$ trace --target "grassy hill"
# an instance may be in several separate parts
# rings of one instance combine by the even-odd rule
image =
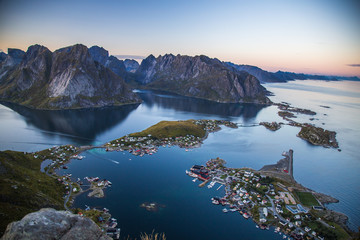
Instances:
[[[154,138],[160,139],[165,138],[177,137],[189,135],[192,135],[196,137],[204,137],[206,132],[205,131],[202,125],[199,125],[195,124],[193,120],[188,120],[186,121],[162,121],[146,129],[141,132],[130,134],[131,137],[141,137],[148,136],[149,134]]]
[[[19,220],[27,214],[31,212],[36,211],[44,207],[51,207],[57,209],[63,209],[63,202],[62,198],[65,193],[64,186],[60,183],[56,179],[46,175],[45,173],[40,172],[40,165],[43,159],[38,159],[33,156],[33,154],[26,154],[21,152],[9,151],[1,151],[0,154],[0,223],[0,236],[3,234],[8,223]]]

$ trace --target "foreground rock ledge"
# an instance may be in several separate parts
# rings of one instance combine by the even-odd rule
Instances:
[[[8,225],[4,235],[2,236],[1,240],[16,239],[58,239],[65,240],[69,239],[106,240],[111,239],[103,234],[100,229],[91,219],[73,214],[67,211],[59,211],[49,208],[45,208],[35,212],[31,213],[25,216],[21,221],[13,222]]]

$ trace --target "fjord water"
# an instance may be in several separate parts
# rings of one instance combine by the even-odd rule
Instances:
[[[261,126],[251,126],[262,121],[283,121],[277,114],[277,108],[250,104],[222,104],[161,93],[145,91],[139,92],[144,102],[139,105],[112,108],[63,111],[46,111],[32,110],[12,104],[0,105],[0,114],[1,150],[37,151],[54,145],[69,144],[86,145],[91,144],[98,145],[132,132],[140,131],[162,120],[201,119],[224,119],[236,122],[244,126],[237,129],[224,128],[220,132],[212,133],[200,148],[189,151],[175,147],[160,148],[158,153],[152,156],[136,157],[127,153],[117,152],[108,153],[100,149],[92,150],[85,153],[86,158],[82,160],[73,160],[65,172],[71,172],[74,177],[97,176],[111,180],[114,187],[105,190],[105,198],[101,199],[88,198],[84,193],[76,199],[74,206],[83,208],[85,204],[92,206],[107,207],[118,221],[123,235],[138,236],[139,232],[165,232],[169,239],[232,239],[237,236],[246,239],[271,239],[280,237],[271,231],[262,231],[255,228],[255,224],[235,213],[224,214],[219,207],[211,204],[210,197],[224,194],[222,187],[217,191],[217,185],[212,189],[200,188],[185,174],[185,170],[195,164],[203,164],[211,158],[218,157],[225,159],[230,167],[251,167],[259,170],[263,165],[274,163],[280,159],[282,151],[294,148],[294,177],[301,184],[314,190],[331,195],[339,199],[340,203],[329,205],[329,208],[345,213],[350,217],[350,225],[353,229],[360,226],[360,207],[358,203],[360,196],[360,165],[359,152],[360,126],[359,122],[360,110],[360,83],[356,82],[293,81],[288,83],[265,84],[266,88],[276,95],[270,98],[275,102],[286,101],[297,107],[308,108],[318,113],[314,116],[298,115],[296,121],[313,123],[326,129],[336,131],[341,151],[311,145],[295,136],[300,130],[295,127],[285,126],[273,133]],[[157,202],[167,206],[158,212],[152,213],[138,206],[144,202]]]

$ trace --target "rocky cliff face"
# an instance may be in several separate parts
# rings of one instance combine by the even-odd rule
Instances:
[[[31,213],[25,216],[22,220],[15,222],[9,224],[1,240],[20,239],[27,239],[31,240],[43,239],[66,240],[70,239],[89,240],[102,240],[111,239],[103,234],[101,230],[91,219],[79,216],[66,211],[59,211],[49,208],[45,208],[37,212]]]
[[[124,62],[125,68],[126,66],[126,71],[133,73],[135,73],[139,67],[139,63],[135,60],[131,59],[132,60],[128,59],[125,59]]]
[[[1,64],[0,74],[0,99],[21,104],[35,108],[54,109],[97,107],[139,102],[140,100],[120,77],[108,68],[93,59],[88,48],[79,44],[72,46],[60,49],[53,53],[45,47],[38,45],[30,46],[22,58],[20,53],[15,53],[9,54],[6,60]],[[100,57],[100,61],[104,61]]]
[[[267,103],[270,101],[265,97],[266,92],[265,88],[261,86],[258,80],[253,76],[245,72],[235,71],[231,70],[218,60],[203,56],[196,56],[194,57],[169,54],[156,58],[152,55],[143,60],[137,72],[137,81],[141,84],[149,88],[158,89],[177,93],[181,95],[206,99],[219,102],[250,102]]]
[[[109,55],[108,51],[101,47],[97,46],[94,46],[89,49],[90,54],[95,61],[108,68],[116,74],[125,80],[127,77],[127,72],[123,61],[113,56],[109,56]]]
[[[9,48],[8,50],[8,54],[6,54],[2,52],[2,59],[3,59],[0,63],[0,83],[1,85],[1,81],[4,75],[6,75],[8,71],[19,64],[22,60],[25,54],[25,52],[19,49],[15,49]]]

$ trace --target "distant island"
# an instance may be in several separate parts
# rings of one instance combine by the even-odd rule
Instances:
[[[309,79],[314,80],[337,81],[341,80],[360,81],[360,79],[356,76],[349,77],[347,76],[339,76],[323,75],[319,75],[299,73],[280,71],[274,72],[270,72],[262,69],[256,66],[247,65],[241,64],[236,64],[229,62],[225,62],[228,66],[233,68],[239,71],[245,71],[254,76],[262,83],[273,82],[285,82],[295,80],[305,80]]]

